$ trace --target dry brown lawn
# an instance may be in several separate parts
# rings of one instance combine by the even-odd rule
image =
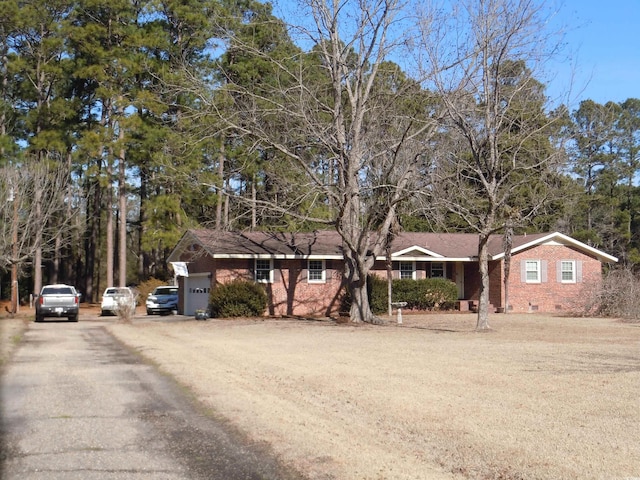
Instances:
[[[403,325],[368,326],[339,325],[325,321],[277,320],[248,320],[168,321],[155,317],[128,324],[108,321],[108,330],[188,387],[205,406],[234,423],[257,442],[269,442],[282,460],[297,467],[311,479],[555,479],[640,480],[640,325],[605,319],[566,318],[537,315],[492,315],[493,333],[476,333],[474,314],[405,316]],[[0,331],[4,345],[15,344],[25,323],[3,319]]]
[[[605,319],[564,318],[535,315],[495,315],[490,319],[495,332],[476,334],[474,314],[405,316],[403,325],[359,326],[299,320],[223,320],[113,324],[109,328],[118,337],[189,387],[204,404],[233,422],[257,441],[268,441],[283,460],[298,467],[312,479],[640,479],[640,325]]]

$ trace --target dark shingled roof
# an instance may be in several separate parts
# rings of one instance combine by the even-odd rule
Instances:
[[[202,245],[209,254],[217,256],[260,255],[315,256],[342,256],[341,238],[337,232],[328,230],[303,233],[234,232],[222,232],[205,229],[189,230],[185,236]],[[446,258],[468,258],[477,256],[478,248],[478,235],[462,233],[431,233],[403,232],[394,239],[391,250],[393,254],[416,246]],[[513,236],[513,248],[532,242],[550,234],[543,233]],[[501,234],[490,238],[489,251],[491,257],[503,253]]]

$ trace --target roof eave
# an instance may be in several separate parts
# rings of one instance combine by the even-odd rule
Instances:
[[[186,250],[186,247],[196,242],[196,243],[201,244],[201,243],[193,233],[188,229],[182,236],[167,258],[167,263],[180,261],[180,257],[182,253]]]
[[[511,253],[515,254],[538,245],[541,245],[553,239],[561,239],[564,244],[569,244],[581,250],[588,252],[602,262],[617,263],[618,258],[608,254],[600,250],[578,241],[568,236],[558,232],[555,232],[548,235],[541,237],[512,249]],[[491,257],[492,260],[497,260],[501,259],[505,256],[505,252],[502,252]]]
[[[276,259],[293,260],[297,259],[322,260],[341,260],[344,258],[342,255],[334,254],[322,255],[324,254],[281,254],[259,253],[252,253],[248,254],[210,254],[211,258],[216,259]]]
[[[392,261],[404,261],[408,262],[410,261],[433,262],[475,262],[479,259],[476,257],[441,257],[443,256],[435,257],[413,256],[408,256],[398,257],[392,254]],[[383,261],[387,259],[386,256],[380,256],[376,258],[379,261]]]
[[[423,253],[426,255],[436,258],[444,258],[443,255],[437,253],[431,250],[422,247],[417,245],[412,246],[408,247],[396,252],[391,253],[392,258],[403,255],[406,253],[413,251],[418,251]]]

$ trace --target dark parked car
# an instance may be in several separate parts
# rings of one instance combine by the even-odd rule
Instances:
[[[149,294],[146,300],[146,309],[148,315],[167,313],[171,313],[173,311],[177,311],[178,305],[178,286],[160,286],[155,288],[153,292]]]
[[[36,298],[35,313],[35,322],[42,322],[45,317],[67,317],[68,321],[78,322],[80,295],[73,286],[61,284],[43,286],[40,293]]]

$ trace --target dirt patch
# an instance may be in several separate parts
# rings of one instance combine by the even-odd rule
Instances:
[[[314,479],[616,479],[640,477],[640,401],[640,326],[603,319],[579,319],[526,315],[497,315],[490,318],[494,331],[487,334],[474,333],[475,315],[451,315],[405,316],[400,326],[391,319],[387,325],[375,326],[289,320],[138,321],[131,324],[108,324],[111,332],[189,387],[204,404],[240,427],[258,442],[269,442],[281,458]]]

